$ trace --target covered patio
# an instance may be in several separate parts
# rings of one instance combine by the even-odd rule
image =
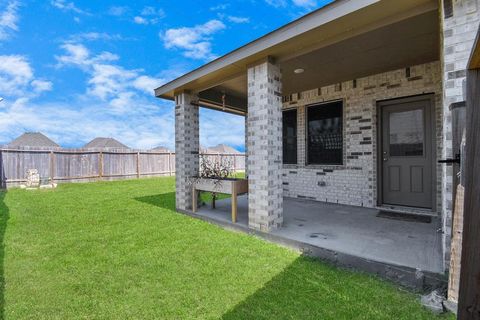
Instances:
[[[356,1],[340,0],[307,15],[157,89],[156,97],[175,100],[176,160],[176,205],[177,211],[266,237],[298,248],[341,265],[350,266],[407,282],[424,284],[429,275],[439,275],[445,271],[445,240],[442,198],[444,173],[437,161],[442,156],[443,118],[439,12],[438,2],[430,0],[380,1],[376,0]],[[204,107],[245,116],[248,194],[238,198],[238,223],[232,224],[230,218],[230,200],[218,201],[215,211],[202,207],[194,214],[195,192],[191,182],[199,173],[199,107]],[[410,222],[377,217],[378,211],[395,210],[430,216],[431,223]],[[392,132],[382,125],[388,111],[400,117],[391,117]],[[394,154],[403,159],[401,163],[393,163]],[[409,155],[417,156],[414,164]]]

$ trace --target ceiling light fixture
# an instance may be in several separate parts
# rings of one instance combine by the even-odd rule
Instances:
[[[294,70],[295,75],[296,74],[300,74],[304,73],[305,70],[302,68],[298,68]]]

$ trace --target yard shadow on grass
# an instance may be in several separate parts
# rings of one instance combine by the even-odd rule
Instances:
[[[8,192],[0,190],[0,319],[4,319],[5,305],[5,278],[4,269],[5,249],[5,245],[4,238],[8,220],[9,218],[9,209],[5,202],[5,198],[7,193]]]
[[[175,192],[167,192],[169,193],[158,194],[140,197],[134,198],[135,200],[152,205],[162,208],[171,210],[175,210]]]
[[[426,311],[419,304],[415,305],[414,299],[408,299],[401,293],[395,292],[394,288],[371,277],[321,264],[316,260],[303,256],[298,258],[268,282],[261,288],[221,316],[223,320],[244,319],[374,319],[411,319],[411,312],[419,316],[414,319],[434,319],[434,315]]]

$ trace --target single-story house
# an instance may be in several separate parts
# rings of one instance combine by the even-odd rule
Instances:
[[[104,149],[108,150],[115,149],[130,149],[129,147],[114,138],[98,137],[92,140],[84,145],[83,148],[90,149]]]
[[[150,150],[150,151],[166,153],[171,153],[172,151],[166,147],[162,146],[159,146],[155,147],[151,149]]]
[[[156,89],[156,97],[175,101],[176,159],[176,209],[185,213],[192,210],[192,190],[188,179],[198,174],[199,126],[199,107],[210,108],[245,116],[248,188],[248,228],[272,234],[282,227],[287,216],[286,203],[290,198],[408,213],[415,215],[435,217],[441,222],[438,230],[441,243],[441,273],[449,268],[455,176],[455,167],[438,161],[454,158],[459,151],[453,145],[454,124],[451,112],[465,100],[465,81],[467,64],[480,22],[480,0],[337,0]]]
[[[55,149],[61,147],[57,143],[45,135],[39,132],[26,132],[16,138],[6,145],[6,147],[11,148],[18,148],[27,147],[32,148],[36,147],[43,148],[50,148]]]
[[[206,153],[210,153],[229,154],[240,154],[241,152],[230,146],[223,144],[218,144],[218,145],[211,147],[207,148]]]

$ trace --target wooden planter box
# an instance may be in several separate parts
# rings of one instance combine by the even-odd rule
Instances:
[[[248,192],[248,180],[244,179],[227,179],[205,178],[199,178],[195,180],[192,186],[193,190],[192,205],[192,211],[195,212],[197,211],[198,194],[197,191],[204,191],[216,193],[229,194],[232,196],[231,206],[232,220],[235,223],[237,220],[237,195],[244,194]]]

